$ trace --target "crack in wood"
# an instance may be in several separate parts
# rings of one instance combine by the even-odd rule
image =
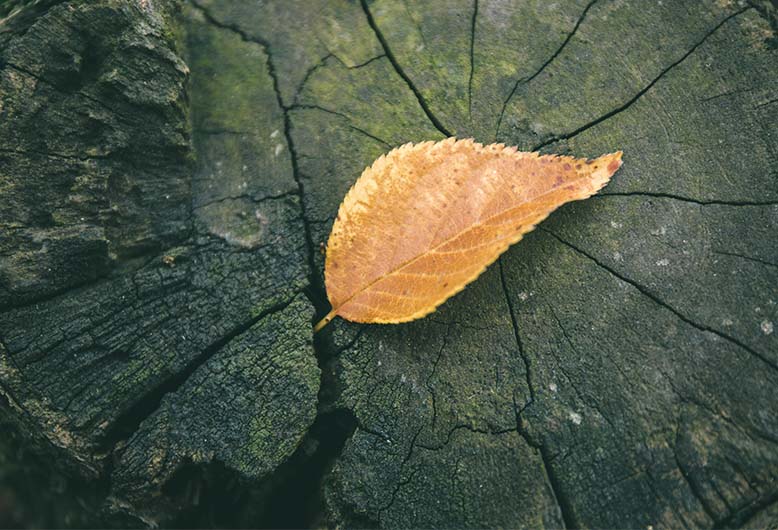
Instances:
[[[283,114],[284,134],[287,143],[292,169],[292,176],[299,190],[301,216],[307,248],[310,289],[318,293],[318,296],[308,296],[316,310],[315,320],[327,312],[321,301],[327,298],[321,295],[324,291],[322,279],[318,275],[314,260],[315,248],[309,223],[306,214],[304,185],[300,176],[296,151],[291,133],[292,125],[289,113],[290,107],[284,104],[280,90],[278,77],[273,60],[272,48],[268,40],[251,35],[234,25],[222,22],[212,15],[209,10],[195,0],[190,0],[191,4],[199,11],[210,24],[225,30],[234,32],[244,41],[260,45],[267,56],[266,64],[268,73],[271,79],[277,103]],[[298,86],[298,92],[302,88]]]
[[[312,75],[320,68],[324,67],[328,59],[333,58],[337,58],[334,54],[330,52],[319,60],[319,61],[308,69],[304,75],[302,80],[298,86],[292,98],[292,106],[296,105],[299,101],[299,97],[308,81],[311,75]]]
[[[422,424],[413,436],[410,442],[409,448],[400,464],[398,473],[399,479],[392,491],[388,503],[384,506],[377,509],[379,519],[382,513],[391,508],[395,501],[400,489],[411,481],[414,475],[417,470],[413,470],[410,475],[410,476],[404,479],[402,477],[403,471],[407,463],[410,459],[413,453],[418,438],[426,425],[423,422]]]
[[[704,206],[711,205],[738,206],[778,206],[778,200],[754,201],[738,201],[718,199],[699,199],[667,193],[657,192],[647,192],[635,191],[633,192],[605,192],[596,194],[591,197],[597,199],[611,197],[630,197],[635,196],[677,200]]]
[[[212,205],[230,201],[246,200],[255,204],[260,204],[264,202],[282,199],[294,196],[300,197],[299,189],[295,189],[290,191],[277,194],[264,195],[258,197],[251,194],[242,194],[234,196],[227,196],[212,200],[205,203],[199,204],[193,207],[195,211]]]
[[[16,149],[0,148],[0,153],[17,154],[27,156],[36,155],[78,162],[84,162],[109,159],[112,155],[110,153],[105,155],[87,155],[85,154],[80,156],[72,155],[68,155],[61,153],[57,153],[38,150],[26,150]]]
[[[301,197],[301,219],[305,229],[310,271],[309,280],[312,288],[323,290],[323,284],[317,276],[317,271],[313,264],[313,247],[309,225],[311,221],[306,217],[305,196],[297,165],[298,156],[294,149],[292,135],[293,125],[289,111],[299,108],[315,108],[344,118],[350,122],[350,118],[346,115],[319,107],[296,105],[297,99],[305,84],[317,68],[325,66],[324,62],[331,57],[342,63],[341,59],[331,53],[307,72],[295,95],[294,104],[286,106],[283,104],[269,44],[258,37],[251,37],[237,28],[224,25],[213,20],[208,21],[219,27],[237,32],[245,40],[259,44],[263,47],[267,55],[267,66],[271,76],[275,93],[284,117],[284,133],[289,147],[293,171],[293,177],[297,185],[297,189],[273,198],[295,195]],[[524,365],[530,400],[520,409],[517,405],[514,393],[514,406],[517,418],[517,427],[506,432],[517,431],[529,445],[539,451],[548,483],[559,507],[565,525],[569,528],[578,526],[574,512],[554,470],[554,463],[558,469],[565,470],[550,452],[548,446],[533,444],[530,437],[523,428],[521,414],[525,407],[534,401],[535,397],[532,379],[533,375],[530,357],[526,355],[519,331],[518,323],[509,293],[502,261],[498,261],[502,286],[507,302],[517,346]],[[435,118],[419,91],[402,69],[394,57],[371,15],[366,0],[361,0],[362,7],[370,25],[384,49],[385,53],[358,65],[346,68],[359,68],[386,56],[396,72],[406,83],[415,96],[427,116],[440,132],[448,136],[449,134]],[[207,347],[175,377],[181,377],[180,382],[166,380],[162,385],[169,384],[171,389],[162,393],[156,405],[158,407],[165,395],[178,389],[194,371],[231,340],[242,332],[234,329]],[[702,205],[715,204],[722,204],[734,206],[772,206],[778,204],[778,201],[764,202],[701,201],[669,194],[657,194],[633,192],[605,194],[605,196],[650,196],[679,200]],[[527,83],[536,77],[559,55],[575,34],[587,13],[597,0],[592,0],[585,8],[572,31],[553,55],[532,75],[527,79],[519,80],[503,106],[501,115],[520,83]],[[415,442],[424,426],[413,437],[408,453],[403,461],[403,466],[410,459],[414,447],[431,450],[440,449],[448,443],[457,430],[464,429],[483,434],[497,434],[492,432],[479,430],[467,425],[456,425],[450,430],[443,446],[426,446]],[[472,109],[472,86],[474,74],[474,52],[476,19],[478,12],[478,0],[474,0],[473,13],[471,22],[470,69],[468,84],[468,95],[469,113]],[[362,336],[365,326],[360,328],[352,342],[336,352],[326,345],[319,344],[315,349],[320,362],[330,359],[344,349],[355,343]],[[630,283],[647,296],[651,297],[657,303],[670,310],[682,319],[683,317],[661,301],[642,291],[641,287],[604,266],[593,257],[565,242],[555,235],[550,234],[580,253],[581,253],[625,282]],[[445,347],[445,341],[440,351],[426,383],[432,394],[433,408],[433,426],[437,415],[435,396],[430,384]],[[392,495],[388,508],[392,506],[400,489],[412,480],[418,470],[414,468],[407,477],[401,477]],[[659,79],[693,52],[694,48],[678,61],[669,67],[626,106],[631,105],[656,83]],[[310,478],[306,474],[307,459],[305,460],[298,471],[305,475],[294,483],[289,482],[290,492],[297,485]],[[245,195],[234,197],[226,197],[212,201],[198,207],[199,208],[221,201],[242,199],[253,200],[264,200]],[[387,142],[349,123],[351,129],[389,147]],[[354,430],[347,429],[337,435],[344,445],[353,434]],[[626,109],[625,106],[585,127],[593,126]],[[325,413],[319,412],[316,420],[328,425],[332,421]],[[342,443],[338,449],[328,454],[333,459],[338,457],[343,449]],[[740,519],[730,518],[730,522],[747,520],[744,514]],[[760,260],[737,254],[730,254],[745,259]],[[321,478],[325,472],[316,471],[314,477]],[[144,396],[143,401],[153,401],[154,396]],[[567,139],[583,131],[579,129],[570,134]],[[193,5],[205,13],[205,10],[192,0]],[[569,338],[560,322],[560,327],[567,340]],[[354,429],[359,428],[368,431],[358,426],[354,417]],[[748,512],[751,516],[759,511],[755,509]],[[145,417],[154,413],[155,408],[152,408]],[[232,131],[222,131],[218,133],[230,134]],[[726,22],[726,18],[713,31]],[[703,330],[718,334],[715,330]],[[689,322],[693,326],[703,329],[693,323]],[[774,267],[774,263],[764,262]],[[209,131],[200,131],[207,135]],[[295,491],[289,497],[294,498]],[[217,348],[220,341],[225,341]],[[702,41],[694,47],[702,45]],[[326,385],[322,381],[322,389]],[[157,388],[152,392],[160,392]],[[300,452],[304,452],[301,444]],[[703,40],[711,35],[712,31]],[[498,121],[498,132],[500,126]]]
[[[753,8],[749,6],[741,9],[727,16],[711,29],[684,54],[678,59],[666,67],[651,81],[631,98],[618,107],[589,122],[582,126],[570,132],[555,135],[534,146],[530,151],[537,151],[542,148],[562,140],[568,140],[601,123],[615,116],[628,109],[652,88],[655,84],[676,67],[682,63],[710,37],[729,21]]]
[[[563,490],[562,486],[551,467],[547,449],[544,443],[533,440],[525,428],[522,414],[525,408],[536,401],[535,389],[532,381],[531,362],[525,351],[520,335],[518,323],[512,300],[510,296],[504,272],[502,256],[498,260],[502,288],[508,306],[518,350],[525,367],[525,374],[530,396],[530,400],[519,408],[514,395],[513,397],[516,420],[516,430],[529,446],[537,450],[542,462],[546,479],[566,529],[581,528],[574,516],[571,502]]]
[[[394,69],[400,77],[404,80],[408,87],[413,93],[430,122],[446,137],[451,137],[452,135],[437,118],[432,112],[429,106],[418,89],[407,74],[403,70],[390,48],[384,36],[378,27],[373,17],[366,0],[359,0],[368,22]]]
[[[502,255],[497,261],[500,274],[501,284],[508,308],[511,319],[513,331],[519,354],[522,359],[525,368],[526,380],[528,386],[528,390],[530,394],[530,402],[535,401],[535,389],[532,381],[531,362],[524,349],[520,335],[517,317],[513,306],[513,302],[510,296],[504,270]]]
[[[560,513],[566,529],[570,530],[584,527],[578,521],[570,499],[564,492],[562,485],[552,465],[552,459],[547,447],[544,443],[537,448],[540,455],[547,481],[551,488],[552,493],[560,510]]]
[[[778,489],[771,494],[765,496],[760,500],[745,507],[737,510],[727,517],[715,523],[714,522],[713,530],[721,530],[735,528],[751,528],[753,524],[753,520],[763,512],[775,507],[778,503]]]
[[[347,121],[347,127],[381,144],[388,149],[392,149],[394,146],[385,140],[363,129],[353,125],[352,120],[349,116],[340,112],[333,110],[314,104],[304,104],[296,103],[288,107],[288,111],[301,110],[316,110],[339,117]]]
[[[6,62],[3,66],[7,66],[40,82],[52,88],[56,91],[66,96],[74,94],[82,97],[98,105],[102,108],[118,118],[126,124],[131,124],[137,120],[133,118],[117,111],[115,107],[99,99],[89,95],[80,90],[73,92],[68,91],[54,82],[27,69],[10,62]]]
[[[497,436],[512,433],[519,433],[516,427],[505,429],[492,430],[486,429],[480,429],[469,424],[457,424],[451,427],[447,433],[445,441],[437,445],[433,445],[418,443],[417,442],[416,447],[430,451],[440,451],[449,445],[453,437],[454,433],[461,430],[465,430],[475,434],[486,435],[493,435]]]
[[[341,65],[350,70],[354,70],[362,68],[380,59],[387,57],[385,53],[382,53],[374,57],[372,57],[361,63],[356,64],[352,66],[348,65],[345,61],[335,54],[333,53],[332,55]]]
[[[478,8],[479,4],[478,0],[473,0],[473,12],[471,20],[470,51],[469,49],[470,69],[468,83],[468,114],[471,120],[472,118],[472,85],[475,67],[474,56],[475,40],[476,24],[478,13]]]
[[[654,294],[648,289],[642,286],[633,280],[616,271],[599,260],[589,253],[581,249],[547,229],[542,227],[538,228],[553,237],[563,244],[591,261],[601,268],[622,281],[629,284],[658,305],[668,310],[678,317],[682,321],[701,331],[711,333],[739,347],[762,362],[768,367],[778,372],[778,363],[765,356],[738,339],[728,334],[706,325],[700,324],[692,320]]]
[[[713,254],[723,255],[727,256],[740,258],[749,261],[765,265],[769,267],[778,268],[778,263],[776,263],[762,259],[738,253],[719,250],[712,250]]]
[[[679,436],[679,431],[677,431],[674,443],[670,445],[676,466],[689,490],[701,505],[705,513],[711,521],[715,523],[717,519],[714,511],[700,489],[699,485],[689,473],[688,469],[683,465],[678,455],[677,451]]]
[[[503,102],[497,123],[495,134],[495,141],[499,134],[501,124],[507,107],[519,87],[530,82],[546,69],[562,52],[576,33],[584,20],[588,12],[598,0],[590,0],[579,16],[572,30],[567,35],[560,46],[554,52],[535,72],[528,76],[517,79],[512,89],[507,98]]]
[[[351,70],[355,70],[366,66],[382,58],[386,57],[386,54],[380,54],[356,65],[350,66],[337,55],[331,51],[323,57],[315,64],[310,67],[306,72],[296,90],[292,98],[292,103],[286,109],[291,109],[298,106],[300,94],[301,94],[310,77],[319,69],[325,67],[328,60],[333,59],[335,60],[345,68]]]
[[[102,441],[99,445],[99,452],[106,452],[113,448],[122,440],[129,439],[138,429],[143,422],[158,410],[164,397],[175,392],[183,386],[192,374],[232,341],[249,330],[254,325],[265,318],[283,310],[292,303],[296,295],[266,309],[255,316],[235,326],[228,332],[211,343],[185,365],[183,369],[170,376],[138,399],[134,404],[116,418],[108,429],[104,432]]]

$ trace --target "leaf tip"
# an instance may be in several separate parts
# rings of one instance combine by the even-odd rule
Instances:
[[[623,154],[624,153],[620,150],[616,152],[606,156],[608,161],[606,168],[608,172],[609,176],[611,176],[620,168],[623,163],[622,158]]]

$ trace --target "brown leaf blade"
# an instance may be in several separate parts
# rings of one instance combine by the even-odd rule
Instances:
[[[602,188],[621,165],[621,151],[590,160],[523,152],[500,144],[481,145],[470,139],[460,140],[450,138],[443,141],[404,145],[378,158],[361,176],[349,192],[341,205],[328,242],[325,264],[325,283],[332,310],[314,329],[319,330],[336,316],[363,323],[400,323],[424,317],[475,279],[508,248],[564,203],[587,198]]]

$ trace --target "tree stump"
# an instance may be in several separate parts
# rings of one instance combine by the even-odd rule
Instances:
[[[409,0],[306,2],[127,0],[15,2],[0,23],[0,380],[2,421],[47,464],[92,491],[90,509],[101,524],[128,525],[414,527],[733,527],[778,525],[778,173],[778,53],[775,9],[769,2],[647,2],[620,0],[414,2]],[[359,325],[337,320],[314,338],[311,322],[327,309],[323,283],[323,250],[339,203],[365,166],[394,146],[450,136],[586,157],[623,149],[624,166],[599,196],[563,207],[459,294],[426,319],[397,326]]]

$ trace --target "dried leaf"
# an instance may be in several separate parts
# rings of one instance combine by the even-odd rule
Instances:
[[[587,198],[602,188],[621,165],[621,151],[591,160],[523,152],[501,144],[482,145],[470,140],[450,140],[404,145],[378,158],[361,176],[349,192],[341,205],[328,242],[325,266],[326,290],[333,310],[315,327],[317,331],[336,316],[359,322],[376,323],[400,323],[423,317],[482,273],[498,256],[557,208],[567,202]]]

